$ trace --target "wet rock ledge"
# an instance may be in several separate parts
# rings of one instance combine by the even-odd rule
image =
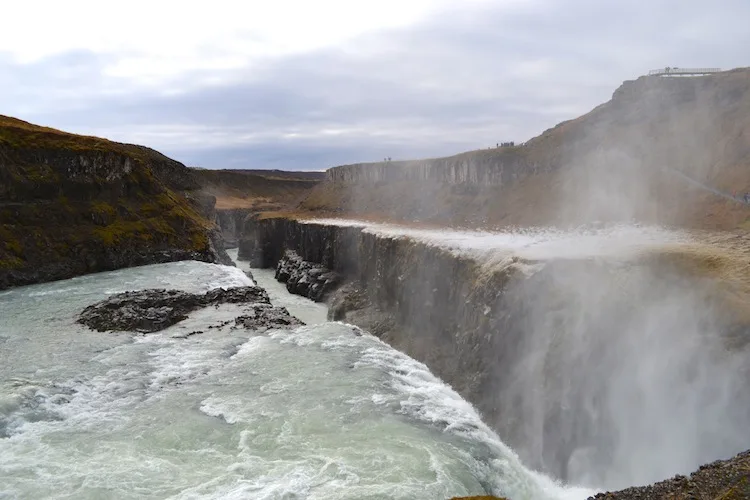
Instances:
[[[322,265],[306,261],[292,250],[287,250],[277,265],[275,277],[279,282],[285,283],[288,292],[309,298],[317,302],[324,300],[330,292],[336,288],[341,281],[341,276],[337,273],[328,269]]]
[[[176,290],[152,289],[120,293],[85,308],[78,318],[78,322],[96,331],[133,331],[143,333],[157,332],[186,319],[188,314],[196,309],[224,303],[244,305],[241,314],[234,319],[235,326],[254,330],[276,328],[288,328],[305,324],[281,307],[273,307],[265,290],[256,286],[247,286],[225,289],[221,288],[212,290],[203,294],[194,294]]]

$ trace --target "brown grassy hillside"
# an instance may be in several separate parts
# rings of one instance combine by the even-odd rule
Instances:
[[[283,207],[299,202],[306,193],[322,180],[324,173],[316,172],[285,172],[265,170],[213,170],[192,168],[195,177],[205,193],[215,196],[217,200],[216,209],[229,209],[246,208],[256,210],[277,210]]]
[[[708,229],[750,228],[750,207],[688,184],[682,175],[726,193],[750,191],[750,69],[740,69],[702,77],[680,78],[643,77],[624,83],[607,103],[578,118],[557,125],[522,146],[470,152],[448,158],[337,167],[328,172],[334,180],[320,184],[299,207],[306,212],[346,215],[367,214],[390,218],[478,226],[537,225],[545,224],[574,225],[595,221],[641,221]]]
[[[158,261],[192,258],[212,261],[214,256],[208,232],[214,227],[201,212],[202,205],[213,202],[192,195],[199,186],[185,166],[145,147],[122,144],[94,137],[79,136],[0,115],[0,287],[71,277],[79,274]]]

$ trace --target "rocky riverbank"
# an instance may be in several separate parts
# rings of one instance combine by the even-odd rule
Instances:
[[[679,475],[673,478],[647,486],[629,488],[615,492],[600,493],[588,500],[600,499],[605,500],[682,500],[695,499],[718,500],[737,500],[750,498],[750,451],[746,451],[730,459],[716,461],[702,466],[689,476]]]
[[[287,328],[303,325],[301,321],[290,315],[285,308],[272,306],[265,289],[255,286],[224,289],[220,288],[201,294],[194,294],[176,290],[150,289],[117,294],[84,309],[78,318],[78,322],[94,330],[101,331],[134,331],[144,333],[157,332],[186,319],[189,313],[197,309],[224,304],[237,304],[242,306],[242,313],[234,318],[234,326],[255,330],[264,330],[272,328]]]

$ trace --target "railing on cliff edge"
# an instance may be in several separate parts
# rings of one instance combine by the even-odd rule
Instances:
[[[698,76],[711,74],[721,72],[721,68],[688,68],[666,67],[663,68],[652,70],[648,72],[648,76]]]

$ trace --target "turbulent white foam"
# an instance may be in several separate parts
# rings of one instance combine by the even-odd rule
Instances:
[[[60,294],[73,292],[78,290],[78,287],[66,287],[63,288],[48,290],[33,291],[29,293],[29,297],[42,297],[55,294]]]
[[[350,399],[348,403],[358,407],[368,400],[378,406],[385,407],[409,417],[434,426],[442,432],[449,433],[467,441],[474,454],[472,460],[475,472],[491,493],[515,499],[570,498],[584,498],[593,492],[585,489],[563,487],[545,476],[526,469],[516,454],[502,442],[492,430],[484,424],[473,406],[462,398],[445,383],[433,375],[425,365],[392,348],[373,336],[343,323],[332,323],[325,326],[329,334],[322,337],[320,327],[300,328],[291,333],[277,332],[271,336],[281,343],[292,343],[298,346],[318,346],[327,350],[353,350],[359,354],[351,366],[356,369],[376,369],[387,376],[385,381],[388,392],[380,390],[369,395]]]
[[[373,400],[380,404],[397,402],[402,412],[412,417],[437,426],[447,432],[461,436],[489,449],[491,467],[483,471],[484,482],[492,486],[491,493],[516,499],[563,498],[584,498],[594,492],[584,489],[563,487],[546,477],[525,468],[516,454],[502,442],[499,438],[482,420],[472,405],[462,398],[445,383],[433,375],[425,365],[415,360],[377,340],[379,345],[365,349],[360,359],[354,366],[375,366],[389,374],[391,387],[396,391],[389,400],[382,394],[373,395]]]
[[[231,315],[231,306],[205,309],[160,333],[143,336],[93,333],[74,323],[75,314],[110,290],[124,286],[133,289],[161,286],[196,291],[216,283],[246,283],[244,275],[231,268],[186,262],[132,269],[86,277],[78,281],[38,286],[0,297],[0,315],[13,320],[0,326],[0,334],[9,338],[14,355],[1,350],[0,418],[7,438],[0,437],[0,473],[3,495],[12,498],[291,498],[324,499],[387,498],[391,499],[446,498],[491,492],[508,494],[513,498],[560,498],[567,491],[521,466],[517,458],[484,426],[473,408],[420,364],[353,327],[336,322],[260,334],[240,329],[206,329]],[[204,334],[174,339],[176,332],[203,329]],[[59,288],[80,287],[79,292],[45,293]],[[57,318],[52,326],[44,320],[52,314]],[[30,311],[26,301],[39,306]]]
[[[251,286],[255,285],[254,281],[250,278],[242,271],[239,268],[231,266],[218,266],[225,274],[205,284],[207,290],[223,287],[225,288],[245,286]]]

